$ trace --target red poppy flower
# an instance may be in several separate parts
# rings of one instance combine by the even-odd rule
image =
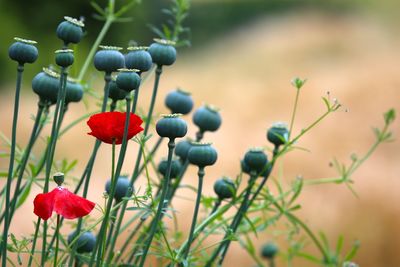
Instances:
[[[73,219],[82,217],[87,215],[94,209],[95,203],[76,195],[72,193],[67,189],[63,187],[59,186],[50,192],[46,193],[39,194],[35,197],[34,202],[34,213],[38,216],[44,220],[46,220],[51,217],[53,211],[67,219]]]
[[[87,122],[92,132],[87,133],[106,143],[112,144],[114,140],[116,144],[121,144],[123,136],[126,117],[126,113],[118,112],[103,112],[91,116]],[[128,140],[143,130],[141,126],[143,121],[140,117],[136,115],[131,113],[129,119],[130,119],[127,138]]]

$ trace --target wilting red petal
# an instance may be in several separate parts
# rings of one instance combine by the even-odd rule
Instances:
[[[73,219],[82,217],[88,215],[93,209],[96,204],[86,199],[76,195],[72,193],[67,189],[63,188],[57,188],[59,191],[55,198],[54,207],[54,211],[58,214],[62,216],[67,219]]]
[[[41,219],[46,220],[51,217],[54,205],[54,199],[56,195],[56,191],[54,189],[52,192],[39,194],[35,197],[34,202],[34,214],[41,218]]]
[[[62,216],[67,219],[73,219],[82,217],[87,215],[94,209],[95,203],[74,194],[69,191],[69,190],[62,187],[58,187],[48,193],[40,194],[35,197],[34,202],[34,213],[38,216],[44,220],[46,220],[51,217],[53,210],[58,214]]]
[[[125,127],[126,113],[118,112],[103,112],[91,116],[87,122],[87,123],[91,130],[89,134],[106,143],[112,144],[114,140],[117,145],[122,143],[124,128]],[[136,115],[131,113],[129,116],[129,124],[127,138],[129,140],[144,129],[140,126],[143,122],[140,117]]]

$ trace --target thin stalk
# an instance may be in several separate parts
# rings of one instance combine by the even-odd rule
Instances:
[[[57,214],[57,223],[54,235],[56,236],[56,243],[54,259],[54,265],[52,266],[57,267],[57,261],[59,246],[59,237],[60,221],[60,216],[61,215]]]
[[[164,201],[166,197],[168,191],[168,187],[170,178],[172,162],[173,150],[174,152],[175,144],[174,139],[170,139],[168,143],[168,147],[167,172],[165,178],[163,182],[163,187],[161,193],[160,201],[159,202],[157,211],[152,224],[148,239],[147,238],[146,244],[144,248],[143,254],[141,256],[141,260],[139,264],[139,267],[143,267],[146,260],[147,254],[149,250],[151,244],[156,231],[159,225],[162,212],[164,205]]]
[[[9,220],[10,210],[10,201],[11,185],[13,177],[13,171],[15,158],[16,140],[17,123],[18,119],[19,103],[21,87],[22,78],[22,74],[24,70],[23,64],[19,64],[17,68],[17,76],[15,97],[14,106],[13,120],[12,127],[11,144],[10,159],[6,186],[5,207],[5,220],[2,241],[1,240],[2,250],[2,266],[6,266],[7,262],[7,247],[9,224],[8,225]]]
[[[217,199],[217,200],[214,204],[212,211],[211,210],[210,215],[212,214],[218,209],[222,202],[221,199]]]
[[[36,224],[34,236],[34,238],[32,242],[32,246],[30,254],[28,263],[28,267],[30,267],[32,264],[33,259],[35,251],[37,239],[38,234],[40,226],[41,220],[41,219],[42,218],[38,217]]]
[[[300,88],[297,88],[296,91],[296,95],[295,99],[294,106],[291,118],[290,126],[288,136],[288,140],[290,140],[290,138],[292,131],[294,123],[296,112],[297,114],[297,109],[298,103],[300,92]]]
[[[199,167],[198,174],[198,186],[196,202],[193,216],[192,223],[188,240],[188,243],[187,248],[183,256],[185,261],[187,261],[188,255],[189,255],[190,247],[193,241],[194,236],[194,232],[197,220],[197,217],[199,209],[201,198],[202,191],[203,179],[205,174],[204,169],[204,167]]]

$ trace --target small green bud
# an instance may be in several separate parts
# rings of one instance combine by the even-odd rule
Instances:
[[[261,256],[267,259],[273,259],[275,257],[279,250],[278,246],[274,243],[272,242],[268,242],[262,246],[261,252]]]
[[[300,89],[301,89],[303,85],[304,85],[307,80],[308,79],[301,79],[297,77],[296,76],[293,80],[292,78],[292,82],[291,82],[294,87],[299,90]]]
[[[54,174],[53,177],[54,181],[56,182],[58,186],[61,186],[63,184],[64,180],[64,173],[58,172]]]

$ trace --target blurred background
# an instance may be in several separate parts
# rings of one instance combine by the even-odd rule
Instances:
[[[326,110],[321,98],[329,91],[332,98],[337,98],[344,108],[330,116],[301,140],[298,145],[310,151],[293,151],[283,159],[273,175],[278,177],[278,168],[288,185],[298,174],[308,179],[336,176],[336,171],[328,165],[335,158],[349,165],[352,152],[362,156],[375,140],[371,128],[383,126],[383,113],[392,107],[399,111],[400,94],[399,55],[400,39],[400,2],[393,0],[210,0],[193,0],[187,24],[191,29],[191,47],[182,48],[175,66],[165,68],[156,109],[159,114],[167,112],[162,102],[167,93],[178,86],[192,92],[197,107],[209,103],[220,107],[224,123],[219,131],[205,136],[205,140],[213,142],[219,152],[219,159],[216,165],[207,170],[205,194],[212,195],[212,183],[223,174],[233,177],[239,172],[239,161],[249,147],[268,145],[265,137],[266,129],[275,121],[289,121],[293,107],[295,91],[290,82],[295,75],[308,80],[300,96],[299,108],[294,127],[296,134]],[[297,213],[314,231],[325,231],[333,247],[340,233],[344,235],[346,249],[356,240],[361,241],[361,248],[354,261],[363,266],[400,266],[400,205],[400,147],[398,139],[399,125],[397,120],[392,130],[396,141],[383,145],[354,175],[354,187],[360,198],[355,197],[344,185],[323,185],[306,187],[300,200],[303,209]],[[38,62],[26,67],[25,86],[22,98],[18,136],[21,147],[25,144],[32,126],[31,115],[35,113],[37,99],[30,89],[30,79],[44,67],[54,63],[53,51],[62,47],[55,35],[55,29],[64,16],[85,17],[87,34],[83,42],[76,48],[79,66],[103,24],[92,18],[93,10],[88,1],[42,1],[2,0],[0,4],[0,64],[2,68],[0,75],[0,131],[10,137],[16,65],[9,60],[6,52],[14,36],[36,40],[40,55]],[[158,26],[167,18],[159,11],[171,2],[164,0],[146,0],[128,15],[135,17],[131,23],[114,24],[103,43],[125,47],[132,39],[142,45],[149,44],[154,36],[147,25],[152,24]],[[56,157],[80,160],[72,175],[79,176],[91,150],[93,138],[86,135],[88,128],[85,123],[81,123],[66,134],[59,144]],[[102,145],[95,169],[89,199],[102,203],[101,197],[110,169],[110,148]],[[26,217],[32,210],[31,202],[38,189],[31,194],[31,198],[17,214],[13,231],[18,237],[33,232],[33,224],[28,224]],[[238,244],[233,244],[225,266],[253,266],[252,260]],[[180,190],[181,198],[173,204],[182,216],[192,215],[194,194],[188,190]],[[93,99],[86,97],[87,106],[82,103],[71,106],[65,123],[71,122],[88,110],[95,110]],[[278,225],[257,236],[257,245],[273,239],[284,249],[287,245],[283,236],[277,236]],[[137,148],[135,143],[131,142],[124,171],[130,175]],[[152,84],[152,78],[143,87],[140,105],[144,109],[148,106]],[[90,77],[98,78],[95,87],[102,91],[101,75],[92,70]],[[189,171],[187,183],[196,185],[195,168]],[[304,261],[296,261],[294,266],[312,266]],[[276,266],[287,266],[286,262],[281,258]],[[37,154],[41,152],[43,142],[34,149]],[[6,169],[7,161],[0,160],[1,169]],[[193,136],[196,130],[192,125],[189,135]],[[182,230],[189,226],[181,221]],[[1,151],[8,149],[1,143]],[[106,1],[98,1],[102,7]],[[159,157],[166,155],[162,150]]]

